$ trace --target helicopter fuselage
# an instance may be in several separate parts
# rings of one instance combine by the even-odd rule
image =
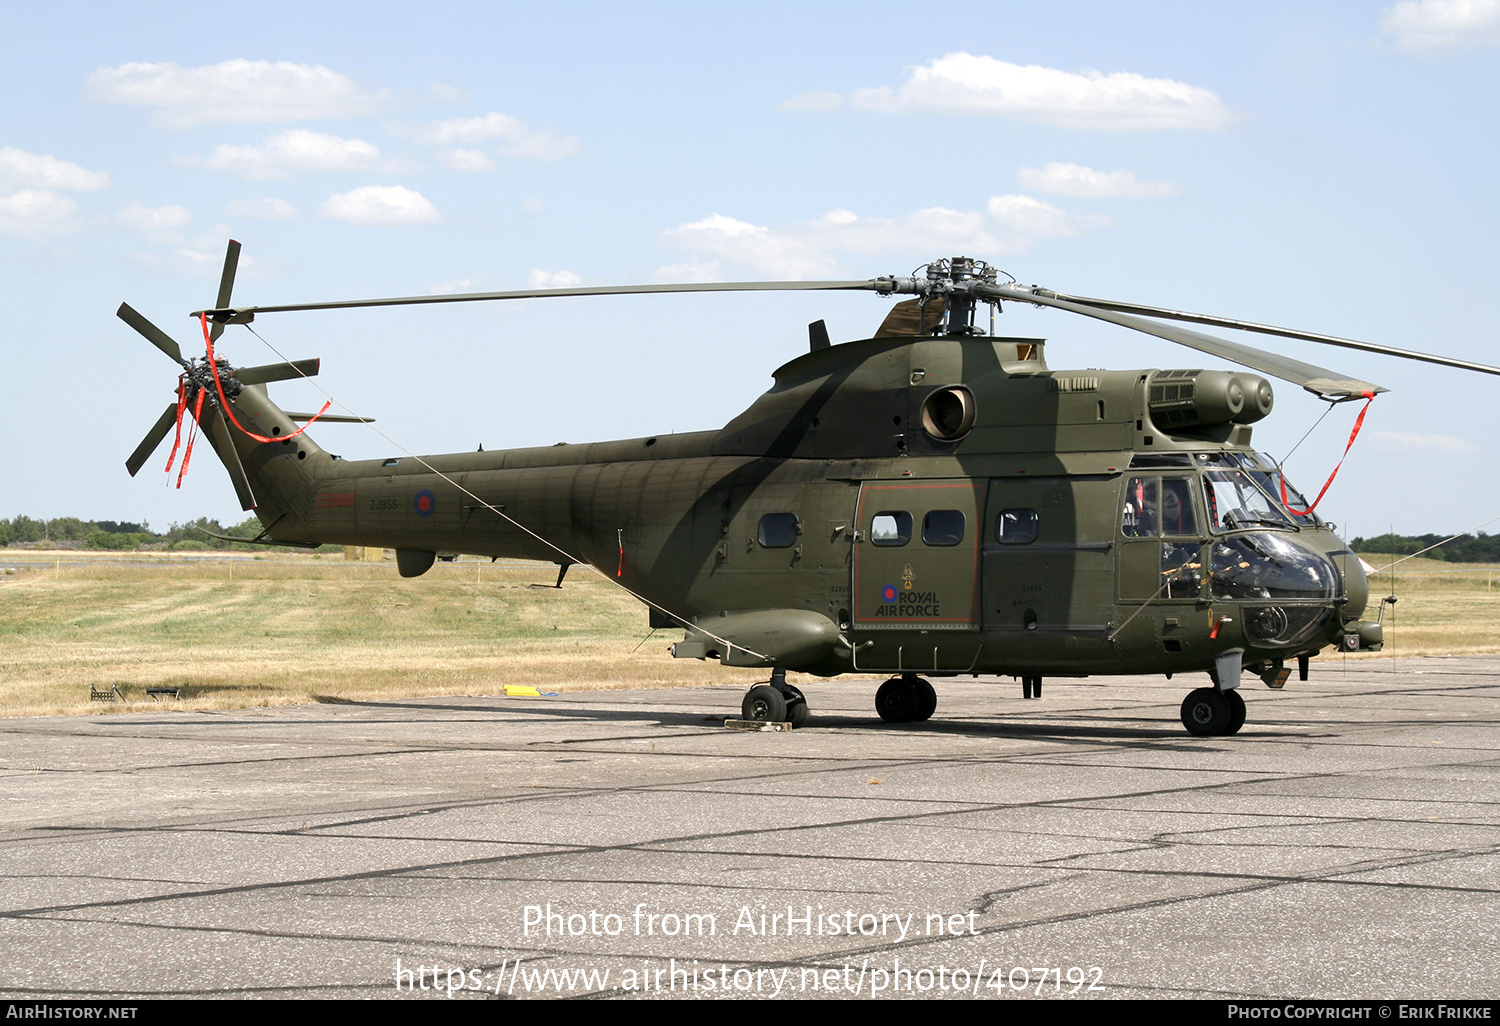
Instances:
[[[1010,674],[1026,677],[1225,671],[1227,653],[1240,664],[1271,680],[1286,662],[1329,646],[1379,648],[1379,625],[1359,622],[1369,591],[1358,560],[1324,522],[1278,499],[1278,470],[1250,448],[1250,422],[1270,411],[1270,385],[1253,375],[1208,371],[1050,371],[1039,339],[880,337],[816,349],[777,370],[775,386],[722,430],[585,444],[361,461],[341,461],[304,436],[265,445],[236,434],[234,444],[259,499],[256,510],[272,539],[388,547],[397,550],[403,574],[420,574],[440,551],[591,564],[650,603],[652,623],[686,630],[673,655],[815,673]],[[267,435],[290,434],[296,427],[255,385],[232,400],[245,426]]]

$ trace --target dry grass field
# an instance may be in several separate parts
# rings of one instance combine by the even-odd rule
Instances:
[[[647,639],[646,609],[622,591],[583,567],[571,570],[563,589],[553,589],[555,566],[470,560],[438,564],[421,579],[401,580],[393,564],[347,562],[339,555],[207,553],[169,556],[4,551],[5,557],[33,564],[0,574],[0,716],[115,711],[148,706],[147,686],[180,686],[183,709],[451,694],[499,694],[509,684],[551,691],[720,684],[731,707],[744,686],[765,673],[669,657],[665,648],[681,634],[664,630]],[[1371,580],[1372,599],[1395,592],[1399,600],[1387,619],[1386,657],[1500,652],[1500,571],[1453,573],[1467,566],[1414,558]],[[90,703],[89,686],[120,689],[124,703]],[[1385,567],[1390,557],[1365,556],[1374,567]]]
[[[1361,557],[1378,571],[1370,579],[1370,604],[1365,618],[1375,618],[1379,598],[1395,594],[1397,602],[1386,610],[1385,621],[1386,646],[1382,654],[1360,658],[1455,655],[1500,652],[1500,568],[1489,564],[1450,563],[1418,557],[1395,564],[1392,573],[1379,573],[1400,557],[1364,553]]]
[[[573,567],[562,589],[546,587],[556,580],[556,566],[467,560],[439,564],[419,579],[400,579],[393,563],[344,562],[343,556],[273,553],[258,556],[132,557],[109,554],[27,552],[20,557],[42,564],[0,573],[0,715],[103,712],[148,706],[147,686],[180,686],[183,709],[451,694],[498,694],[509,684],[547,691],[723,684],[740,689],[764,673],[669,657],[665,649],[681,632],[658,631],[649,640],[645,607],[588,569]],[[89,688],[118,685],[126,703],[89,702]]]

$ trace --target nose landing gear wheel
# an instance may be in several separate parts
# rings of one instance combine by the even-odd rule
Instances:
[[[1192,735],[1203,737],[1225,734],[1231,718],[1230,704],[1224,693],[1212,688],[1199,688],[1189,693],[1182,704],[1180,713],[1183,724]]]
[[[1229,708],[1229,717],[1222,734],[1226,736],[1236,734],[1245,723],[1246,715],[1246,705],[1244,700],[1239,694],[1237,690],[1231,690],[1223,693]]]

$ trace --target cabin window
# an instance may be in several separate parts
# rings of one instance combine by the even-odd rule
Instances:
[[[797,516],[792,513],[771,513],[763,516],[759,522],[758,539],[761,546],[768,548],[785,548],[794,545],[801,530]]]
[[[1038,534],[1039,520],[1037,512],[1031,509],[1008,509],[1001,512],[996,519],[995,535],[998,543],[1014,545],[1027,544],[1034,542]]]
[[[959,510],[934,510],[927,513],[924,517],[922,529],[922,540],[926,545],[943,547],[959,545],[963,541],[966,525],[964,513]]]
[[[912,530],[912,517],[910,513],[902,511],[882,511],[873,516],[870,532],[870,539],[873,544],[879,546],[903,546],[910,540]]]

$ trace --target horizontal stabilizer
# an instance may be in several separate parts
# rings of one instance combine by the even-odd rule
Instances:
[[[376,418],[365,418],[352,415],[334,414],[324,414],[320,415],[306,412],[293,412],[283,411],[288,418],[295,422],[307,422],[316,419],[318,423],[374,423]]]
[[[319,373],[320,359],[308,359],[277,364],[240,368],[234,369],[234,375],[242,384],[250,385],[315,376]]]

